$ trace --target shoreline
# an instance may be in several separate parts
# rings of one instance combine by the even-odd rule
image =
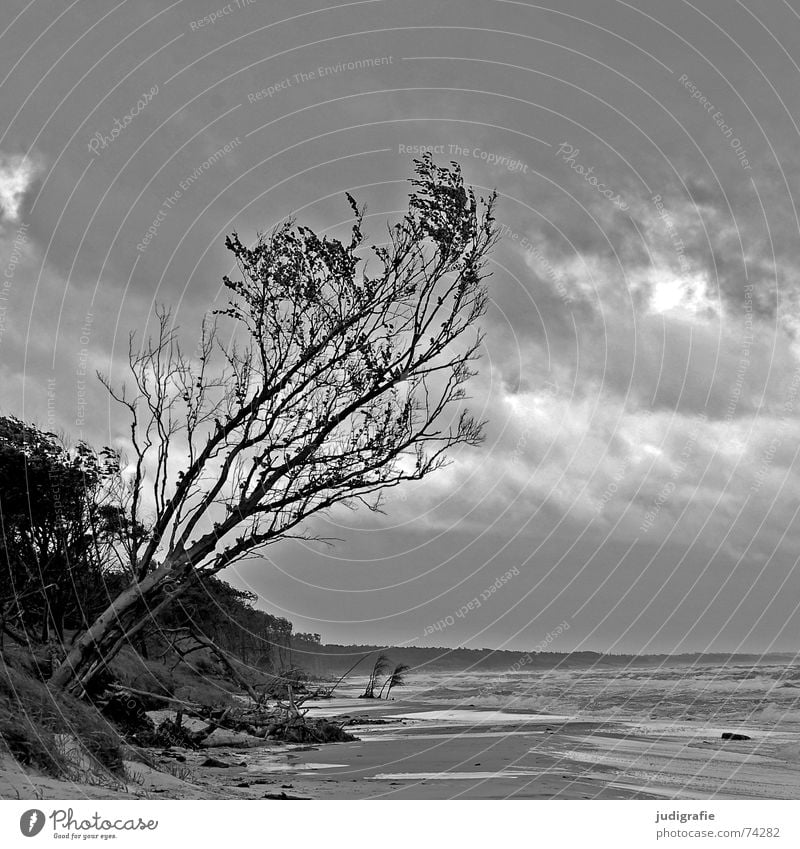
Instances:
[[[499,799],[694,799],[797,798],[800,764],[793,760],[792,734],[754,730],[750,741],[721,741],[719,728],[685,723],[597,719],[445,704],[436,705],[414,699],[376,703],[344,697],[307,703],[311,716],[357,720],[346,729],[360,739],[352,742],[320,745],[288,745],[260,741],[241,746],[220,745],[196,750],[151,751],[159,770],[129,760],[125,765],[135,781],[115,787],[73,783],[26,774],[22,767],[0,760],[0,798],[91,799],[253,799],[262,798],[349,799]],[[208,765],[209,757],[223,766]]]

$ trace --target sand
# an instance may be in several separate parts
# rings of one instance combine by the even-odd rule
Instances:
[[[446,706],[397,701],[368,703],[351,698],[309,703],[313,715],[362,717],[368,722],[349,729],[360,738],[357,742],[316,746],[297,746],[263,743],[253,747],[223,745],[200,751],[174,751],[168,756],[156,755],[164,772],[136,763],[126,764],[134,780],[123,786],[94,786],[64,782],[28,774],[8,758],[0,762],[0,798],[53,799],[108,798],[191,798],[420,799],[474,798],[479,799],[798,798],[800,786],[800,765],[795,757],[797,741],[780,734],[753,731],[751,741],[722,742],[721,729],[663,722],[587,721],[581,717]],[[210,756],[229,765],[224,768],[201,765]]]

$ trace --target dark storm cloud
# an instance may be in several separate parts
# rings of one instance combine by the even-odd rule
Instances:
[[[246,241],[294,212],[302,222],[344,237],[348,226],[347,189],[367,205],[370,240],[383,241],[386,222],[403,210],[414,148],[435,147],[438,161],[456,160],[470,182],[499,192],[498,220],[505,229],[494,253],[484,356],[469,402],[489,422],[486,446],[467,452],[423,487],[392,495],[388,517],[336,515],[333,535],[348,539],[338,554],[282,549],[280,563],[251,581],[271,604],[305,621],[347,619],[347,590],[398,583],[398,589],[363,595],[358,635],[414,638],[401,612],[421,606],[434,622],[503,563],[526,567],[517,598],[544,583],[490,630],[494,641],[534,637],[537,613],[551,602],[562,618],[585,606],[576,640],[585,638],[638,573],[643,577],[610,622],[592,637],[596,645],[671,646],[691,629],[700,603],[681,603],[681,590],[697,578],[707,602],[741,557],[757,588],[743,615],[757,621],[779,581],[757,572],[774,551],[779,574],[795,541],[791,504],[800,489],[791,435],[796,429],[800,274],[795,190],[800,176],[796,120],[800,105],[792,48],[800,23],[788,7],[750,8],[714,0],[699,5],[560,1],[550,5],[462,2],[358,3],[337,8],[257,0],[205,24],[196,4],[128,3],[109,11],[78,3],[33,46],[57,12],[35,3],[17,19],[0,53],[8,127],[0,138],[0,275],[8,267],[19,225],[27,236],[10,278],[0,278],[4,322],[0,343],[3,409],[101,443],[124,443],[125,425],[109,411],[98,385],[79,390],[80,370],[122,373],[128,331],[147,332],[155,300],[172,305],[184,338],[191,341],[230,264],[223,236],[236,229]],[[308,590],[320,569],[340,592]],[[656,597],[666,625],[638,616]],[[693,648],[714,636],[711,624],[692,635]],[[343,625],[330,625],[330,636],[356,633]],[[619,562],[635,538],[635,560]]]

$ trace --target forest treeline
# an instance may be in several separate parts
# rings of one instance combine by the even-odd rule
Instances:
[[[118,458],[110,448],[97,451],[83,441],[70,448],[58,436],[11,416],[0,416],[0,646],[7,638],[28,646],[47,645],[55,655],[62,656],[75,634],[87,628],[134,579],[125,541],[147,530],[127,528],[125,514],[109,499],[107,484],[118,472]],[[173,634],[194,630],[250,666],[266,670],[282,670],[292,667],[292,638],[304,645],[319,643],[319,634],[293,634],[292,622],[255,608],[256,594],[235,588],[215,576],[197,576],[193,586],[155,617],[138,636],[136,646],[145,657],[157,657],[170,647]]]

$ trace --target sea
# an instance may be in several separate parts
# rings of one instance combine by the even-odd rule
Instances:
[[[497,673],[489,672],[436,673],[414,676],[402,696],[422,702],[572,716],[590,720],[653,720],[700,723],[773,730],[800,731],[800,664],[727,664],[700,666],[666,665],[616,668],[593,667]]]
[[[449,738],[463,747],[466,737],[481,739],[517,735],[515,746],[539,764],[543,758],[548,771],[564,772],[602,787],[628,791],[638,789],[652,797],[706,799],[800,799],[800,666],[788,660],[761,663],[743,662],[678,664],[662,663],[607,665],[498,672],[410,672],[407,686],[393,692],[402,708],[403,726],[364,728],[365,739],[384,740],[404,735],[425,734],[436,740],[439,753],[446,752]],[[355,709],[353,700],[365,682],[352,678],[339,693]],[[438,778],[448,779],[448,768],[442,768]]]

